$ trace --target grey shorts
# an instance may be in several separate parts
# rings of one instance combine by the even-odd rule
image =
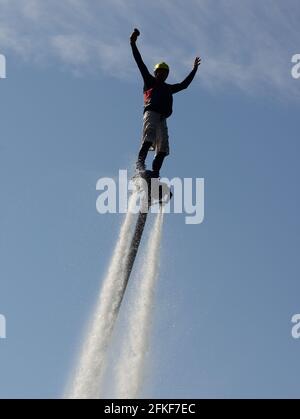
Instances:
[[[169,140],[167,123],[165,117],[158,113],[153,111],[145,111],[143,118],[143,130],[142,143],[147,142],[151,142],[152,146],[151,145],[150,150],[155,150],[156,154],[160,152],[166,153],[167,156],[169,153]]]

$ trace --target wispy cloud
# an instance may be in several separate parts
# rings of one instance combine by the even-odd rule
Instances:
[[[214,0],[167,0],[150,2],[142,0],[63,0],[0,0],[0,47],[3,53],[8,50],[34,62],[52,60],[58,60],[71,70],[84,74],[88,71],[100,71],[111,76],[130,78],[135,70],[129,48],[128,37],[133,27],[138,26],[142,32],[139,44],[146,62],[150,67],[158,60],[165,59],[172,67],[174,79],[183,77],[191,67],[194,57],[199,54],[203,56],[202,75],[199,79],[202,86],[215,90],[230,87],[237,87],[249,93],[268,92],[277,95],[299,95],[299,88],[290,75],[291,66],[290,61],[292,55],[299,52],[300,26],[300,9],[298,0]]]

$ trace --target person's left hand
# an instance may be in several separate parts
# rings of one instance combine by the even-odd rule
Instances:
[[[196,57],[194,63],[194,68],[197,69],[198,69],[199,65],[200,67],[201,62],[201,58],[200,57]]]

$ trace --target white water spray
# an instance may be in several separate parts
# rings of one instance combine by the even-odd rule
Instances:
[[[139,288],[135,296],[134,306],[129,321],[129,336],[125,336],[126,341],[123,346],[123,350],[117,369],[117,398],[137,398],[140,392],[145,368],[145,357],[149,344],[149,339],[151,323],[151,316],[153,309],[154,293],[156,280],[158,273],[160,244],[161,238],[163,219],[163,212],[161,211],[157,216],[152,232],[149,238],[144,265],[145,271],[140,273],[140,281]]]
[[[130,239],[129,239],[135,218],[132,209],[136,199],[134,193],[129,202],[129,209],[125,217],[113,255],[108,272],[103,284],[90,326],[82,350],[71,388],[67,395],[68,398],[100,398],[101,383],[105,367],[106,353],[118,312],[118,308],[124,289],[125,268],[124,263],[129,250]]]

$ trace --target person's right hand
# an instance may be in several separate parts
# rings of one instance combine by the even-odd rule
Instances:
[[[130,42],[134,43],[136,42],[138,37],[140,34],[139,30],[136,27],[130,37]]]

